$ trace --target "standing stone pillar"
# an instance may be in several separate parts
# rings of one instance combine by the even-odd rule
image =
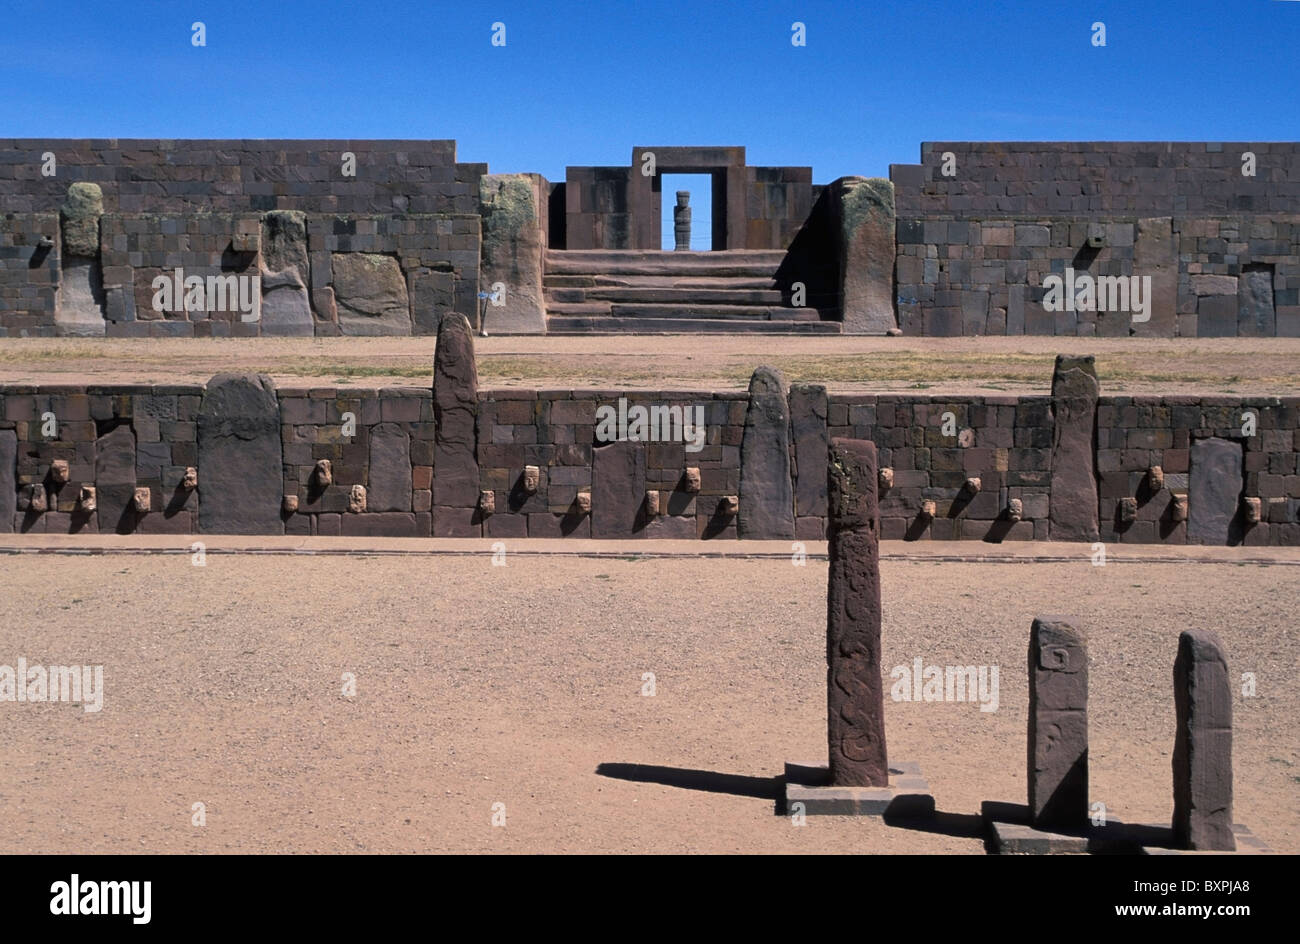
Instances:
[[[1222,644],[1216,634],[1205,629],[1181,632],[1174,670],[1176,733],[1172,763],[1174,795],[1173,831],[1175,847],[1196,850],[1236,850],[1232,826],[1232,691]]]
[[[1036,617],[1032,625],[1028,656],[1029,698],[1028,737],[1028,800],[1030,825],[1043,830],[1082,828],[1086,824],[1088,813],[1088,762],[1087,704],[1088,672],[1085,633],[1074,618],[1054,616]]]
[[[763,366],[754,370],[749,387],[749,398],[741,445],[739,491],[738,534],[741,539],[791,540],[794,536],[793,485],[791,475],[788,391],[782,375],[773,368]]]
[[[888,787],[889,783],[884,724],[884,701],[881,671],[881,616],[876,447],[869,441],[834,438],[831,443],[828,473],[829,511],[829,570],[827,603],[828,725],[830,784],[836,786]]]
[[[203,533],[267,535],[285,533],[281,511],[284,488],[282,433],[277,391],[270,377],[259,374],[218,374],[210,380],[204,391],[197,420],[197,442],[199,478],[199,530]],[[97,474],[100,528],[104,532],[105,499],[107,495]]]
[[[676,197],[677,203],[674,209],[674,225],[675,251],[690,251],[691,221],[692,214],[689,205],[690,191],[676,191]]]
[[[472,334],[468,320],[460,313],[449,313],[440,321],[434,361],[433,402],[435,417],[433,492],[433,537],[457,537],[480,536],[481,528],[474,518],[480,495],[479,472],[476,451],[476,424],[478,408],[476,367]]]
[[[1057,355],[1052,383],[1053,431],[1051,459],[1051,487],[1049,503],[1050,539],[1056,541],[1098,542],[1099,538],[1099,508],[1095,461],[1094,438],[1099,387],[1093,356]]]
[[[890,179],[847,177],[836,181],[832,186],[832,198],[835,202],[834,212],[839,222],[841,301],[844,333],[882,335],[897,327],[894,287],[896,214],[894,187]]]
[[[495,293],[493,286],[501,282],[503,293],[487,303],[483,310],[483,327],[489,334],[545,334],[546,323],[542,281],[544,240],[541,194],[546,192],[544,181],[536,174],[483,175],[479,181],[479,204],[481,219],[481,246],[480,291]]]

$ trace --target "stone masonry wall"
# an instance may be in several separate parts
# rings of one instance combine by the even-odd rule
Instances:
[[[597,537],[734,538],[747,396],[739,392],[548,390],[484,390],[478,394],[477,440],[478,490],[491,496],[456,533],[469,537]],[[881,493],[881,526],[884,539],[1052,540],[1053,398],[1046,396],[944,397],[826,394],[820,386],[797,383],[789,394],[796,539],[825,538],[825,446],[831,436],[871,439],[894,479]],[[8,509],[0,529],[24,532],[198,533],[205,478],[200,456],[204,386],[11,386],[0,387],[0,510]],[[1300,546],[1300,398],[1101,397],[1096,408],[1097,523],[1102,542],[1188,544],[1187,493],[1206,506],[1218,495],[1231,522],[1229,544]],[[282,462],[282,495],[246,495],[271,511],[274,534],[429,536],[433,530],[431,499],[436,480],[434,408],[428,388],[355,389],[287,387],[276,390],[283,453],[265,461]],[[703,406],[707,431],[701,452],[687,452],[683,443],[595,443],[596,410],[623,397],[629,405]],[[1241,451],[1240,479],[1207,481],[1210,491],[1197,493],[1193,454],[1199,442]],[[97,508],[86,512],[82,486],[96,488]],[[535,491],[523,488],[528,466],[539,470]],[[330,462],[330,482],[319,482],[320,460]],[[187,470],[194,468],[198,487],[186,486]],[[137,489],[147,489],[141,510],[134,504]],[[348,413],[356,424],[351,436],[343,433]],[[367,493],[359,507],[354,485]]]
[[[0,336],[104,335],[113,336],[198,336],[432,334],[443,313],[456,310],[477,324],[480,242],[478,183],[487,165],[456,162],[454,141],[0,140]],[[229,306],[181,305],[162,313],[154,308],[153,278],[178,271],[205,279],[218,276],[260,277],[263,317],[247,320]],[[102,201],[81,224],[90,240],[69,241],[75,223],[66,207],[72,185],[93,185]]]
[[[1110,142],[938,143],[923,143],[920,165],[891,165],[897,205],[897,310],[900,327],[906,335],[1032,334],[1074,336],[1300,336],[1300,145],[1293,143],[1238,144]],[[1094,276],[1152,276],[1152,306],[1149,320],[1135,323],[1128,312],[1046,311],[1044,278],[1068,269]],[[1245,153],[1254,154],[1254,175],[1242,174]]]

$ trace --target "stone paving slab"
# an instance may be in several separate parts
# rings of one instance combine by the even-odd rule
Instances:
[[[785,762],[785,796],[787,812],[791,811],[795,803],[803,803],[803,812],[809,815],[873,816],[912,819],[933,816],[935,809],[934,797],[916,761],[889,762],[889,787],[850,787],[829,785],[829,764],[814,762]]]

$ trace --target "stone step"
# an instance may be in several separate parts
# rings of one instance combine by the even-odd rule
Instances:
[[[841,324],[836,321],[781,321],[709,319],[570,317],[552,317],[548,318],[547,333],[557,335],[592,334],[730,334],[741,333],[834,335],[841,333]]]
[[[770,276],[781,264],[787,254],[780,250],[725,250],[714,252],[662,252],[623,250],[547,250],[544,271],[549,275],[612,275],[689,276]]]
[[[721,277],[668,275],[604,275],[600,274],[572,275],[548,273],[544,278],[544,288],[592,288],[709,289],[773,290],[775,283],[771,276],[746,277],[742,276]]]
[[[670,318],[775,320],[792,321],[818,321],[821,316],[817,309],[780,306],[701,304],[691,302],[674,304],[631,303],[612,303],[610,312],[614,317],[635,318]]]
[[[782,292],[772,289],[755,289],[656,287],[624,286],[617,287],[598,286],[588,288],[546,287],[544,293],[548,302],[578,302],[602,300],[616,302],[682,304],[756,305],[780,306],[783,301]]]

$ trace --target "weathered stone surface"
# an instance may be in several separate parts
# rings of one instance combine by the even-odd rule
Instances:
[[[433,402],[435,417],[435,434],[433,492],[435,536],[455,536],[441,532],[438,507],[473,509],[478,502],[480,490],[478,465],[476,456],[477,378],[473,340],[469,324],[463,315],[449,313],[440,323],[434,363]]]
[[[282,509],[285,514],[293,514],[297,512],[299,507],[299,496],[296,494],[286,494],[283,498],[282,505]]]
[[[1276,335],[1276,323],[1273,266],[1248,267],[1242,273],[1238,281],[1238,337],[1271,337]]]
[[[104,316],[105,293],[102,285],[101,268],[97,259],[64,255],[55,316],[55,324],[60,335],[82,337],[103,336],[106,332],[106,322]]]
[[[1088,813],[1088,733],[1087,720],[1088,664],[1086,635],[1080,623],[1072,617],[1042,616],[1033,621],[1028,653],[1029,698],[1028,737],[1028,801],[1031,825],[1040,829],[1070,829],[1085,826]]]
[[[1052,384],[1053,433],[1051,460],[1050,537],[1054,540],[1096,542],[1099,538],[1098,515],[1098,490],[1095,470],[1094,433],[1099,388],[1093,356],[1057,356]]]
[[[541,181],[535,174],[488,174],[479,179],[479,201],[482,220],[482,262],[480,272],[481,291],[489,291],[497,281],[504,285],[504,304],[498,306],[490,302],[483,308],[483,328],[490,334],[542,334],[546,329],[542,279],[543,246],[538,194]]]
[[[410,335],[412,330],[406,281],[397,259],[391,256],[366,253],[333,253],[332,266],[338,322],[342,334],[355,336]]]
[[[410,436],[396,423],[380,423],[371,431],[369,442],[369,474],[367,494],[367,507],[374,512],[412,511],[412,464],[410,460]]]
[[[194,467],[187,467],[185,471],[181,482],[181,486],[186,489],[193,489],[197,487],[198,481],[197,469]]]
[[[17,439],[15,431],[11,429],[0,429],[0,533],[12,533],[17,505],[16,463],[17,459]]]
[[[1172,763],[1174,798],[1173,830],[1176,847],[1199,850],[1235,850],[1232,826],[1233,773],[1232,768],[1232,690],[1223,646],[1217,635],[1207,629],[1181,632],[1174,668],[1176,731]]]
[[[322,489],[326,488],[333,483],[331,460],[325,459],[320,459],[315,464],[313,471],[313,476],[314,482],[317,488]]]
[[[686,467],[683,478],[683,491],[689,494],[695,494],[699,492],[701,488],[701,475],[699,467]]]
[[[1188,543],[1224,546],[1240,539],[1240,529],[1235,521],[1243,488],[1243,447],[1239,442],[1212,437],[1192,441],[1190,456]]]
[[[764,366],[755,370],[749,385],[749,398],[742,440],[739,492],[738,534],[743,539],[792,539],[794,535],[794,509],[790,462],[790,422],[787,389],[782,375],[775,369]]]
[[[146,486],[137,486],[133,493],[133,508],[139,514],[143,514],[148,513],[151,509],[152,496],[150,488]]]
[[[582,489],[577,492],[575,500],[575,505],[578,511],[582,514],[590,514],[592,507],[592,498],[590,490],[586,489]]]
[[[839,182],[843,329],[846,334],[870,334],[883,335],[896,326],[894,310],[895,204],[893,183],[886,179],[849,177]]]
[[[136,458],[135,437],[129,425],[119,425],[98,438],[96,442],[95,475],[97,515],[97,530],[101,533],[129,533],[134,530],[135,520],[133,505],[136,482]]]
[[[283,490],[282,452],[279,405],[274,383],[265,375],[218,374],[209,381],[202,398],[197,423],[197,448],[203,476],[199,489],[199,528],[205,533],[250,534],[284,534],[284,524],[280,513]]]
[[[794,506],[796,516],[825,516],[827,504],[827,477],[826,466],[830,439],[827,424],[827,395],[825,386],[808,384],[796,384],[791,387],[789,398],[790,418],[794,449]]]
[[[53,483],[62,484],[69,482],[69,465],[67,460],[57,459],[52,461],[50,468],[50,478]]]
[[[591,532],[593,538],[611,538],[644,537],[643,502],[646,489],[645,480],[645,451],[643,443],[620,441],[593,449],[591,500]]]
[[[480,492],[479,504],[478,506],[481,513],[484,517],[489,516],[495,513],[495,492],[491,490],[484,490]]]
[[[261,283],[262,293],[260,316],[261,334],[271,336],[313,336],[315,329],[308,292],[299,272],[292,267],[276,272],[263,274]]]
[[[102,190],[99,185],[91,182],[74,182],[69,186],[66,198],[60,210],[64,255],[97,258],[99,254],[99,223],[104,211]]]
[[[79,489],[78,504],[79,510],[85,514],[89,514],[95,512],[97,508],[97,491],[96,486],[84,485]]]
[[[347,509],[350,514],[360,514],[367,511],[368,503],[368,495],[365,486],[358,484],[354,484],[349,491]]]
[[[305,213],[293,210],[274,210],[266,213],[262,219],[261,258],[261,267],[264,273],[278,273],[288,270],[295,270],[300,284],[309,284],[310,270]]]
[[[831,441],[828,468],[828,534],[829,568],[827,604],[827,663],[829,764],[832,786],[889,786],[884,723],[884,697],[881,670],[881,617],[876,447],[872,442],[836,438]]]

